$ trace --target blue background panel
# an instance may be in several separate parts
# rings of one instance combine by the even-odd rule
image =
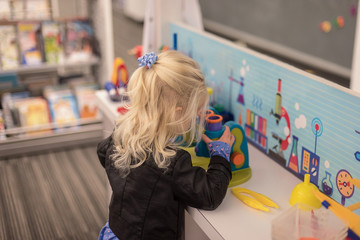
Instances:
[[[336,183],[339,174],[348,172],[352,178],[360,179],[360,160],[356,158],[356,152],[360,152],[360,95],[350,90],[269,57],[236,45],[228,41],[207,33],[202,33],[182,25],[171,24],[171,34],[177,33],[177,46],[178,50],[193,58],[199,63],[206,78],[206,85],[213,88],[213,100],[235,115],[235,119],[245,130],[249,129],[247,136],[251,143],[292,173],[302,179],[304,172],[303,163],[311,175],[311,181],[323,191],[325,185],[327,195],[347,206],[360,201],[360,189],[350,189]],[[263,145],[256,140],[255,136],[261,135],[267,142]],[[277,96],[279,79],[281,83],[281,102]],[[354,192],[350,197],[344,197],[349,195],[349,191]]]

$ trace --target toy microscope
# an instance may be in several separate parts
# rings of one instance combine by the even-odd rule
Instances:
[[[230,131],[235,137],[235,141],[232,147],[231,152],[230,159],[232,174],[232,179],[229,185],[231,187],[245,182],[250,179],[251,175],[251,170],[249,166],[249,160],[248,147],[245,133],[242,127],[238,124],[233,121],[229,121],[224,124],[226,125],[221,124],[223,119],[221,115],[217,115],[211,110],[207,110],[205,118],[206,121],[204,134],[208,136],[211,140],[216,140],[220,138],[225,130],[225,126],[229,127]],[[202,139],[195,147],[195,153],[197,157],[203,157],[208,158],[210,157],[207,145]]]

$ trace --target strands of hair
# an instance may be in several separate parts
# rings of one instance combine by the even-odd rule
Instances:
[[[182,143],[174,140],[181,136],[191,142],[195,139],[196,136],[200,136],[203,128],[202,121],[197,122],[196,118],[199,110],[204,110],[208,102],[208,96],[203,75],[198,65],[195,61],[181,53],[176,51],[167,51],[158,55],[158,60],[153,64],[151,68],[141,67],[136,70],[129,81],[128,90],[128,94],[130,101],[129,111],[117,119],[116,126],[113,136],[115,151],[112,157],[115,167],[118,168],[121,175],[126,176],[132,168],[138,167],[146,161],[151,154],[155,161],[158,167],[166,169],[170,165],[170,160],[175,154],[174,149]]]

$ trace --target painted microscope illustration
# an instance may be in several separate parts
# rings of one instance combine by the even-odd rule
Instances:
[[[290,125],[290,119],[288,114],[286,110],[282,105],[281,86],[281,79],[278,79],[278,90],[276,94],[275,101],[275,111],[271,110],[270,114],[274,116],[276,120],[277,125],[283,117],[286,121],[287,127],[289,128],[289,132],[285,139],[281,139],[276,133],[272,133],[273,138],[274,138],[279,141],[278,151],[279,155],[283,158],[283,151],[287,149],[288,147],[289,142],[288,140],[291,134]]]
[[[277,133],[273,132],[272,131],[272,136],[278,143],[272,148],[274,149],[269,149],[269,155],[273,157],[280,164],[284,166],[286,165],[286,160],[285,160],[283,152],[288,148],[289,143],[289,139],[291,135],[291,130],[290,119],[288,114],[286,110],[282,105],[281,86],[281,79],[278,79],[278,90],[275,96],[275,110],[271,109],[270,115],[274,116],[276,120],[276,124],[279,125],[279,123],[282,118],[285,119],[288,130],[289,130],[287,135],[285,139],[281,138]]]
[[[229,121],[224,124],[226,125],[221,124],[223,119],[221,115],[217,115],[211,110],[207,110],[205,119],[206,121],[205,130],[204,134],[207,135],[210,139],[215,140],[220,138],[225,130],[225,125],[228,126],[231,132],[235,137],[235,141],[232,147],[230,158],[231,166],[233,171],[242,169],[249,168],[249,162],[248,147],[247,142],[244,131],[241,126],[233,121]],[[202,140],[196,144],[195,151],[196,155],[200,157],[209,157],[208,149],[206,143]]]

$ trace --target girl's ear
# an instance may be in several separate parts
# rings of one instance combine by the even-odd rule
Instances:
[[[181,107],[176,107],[175,111],[182,111],[184,109]]]

